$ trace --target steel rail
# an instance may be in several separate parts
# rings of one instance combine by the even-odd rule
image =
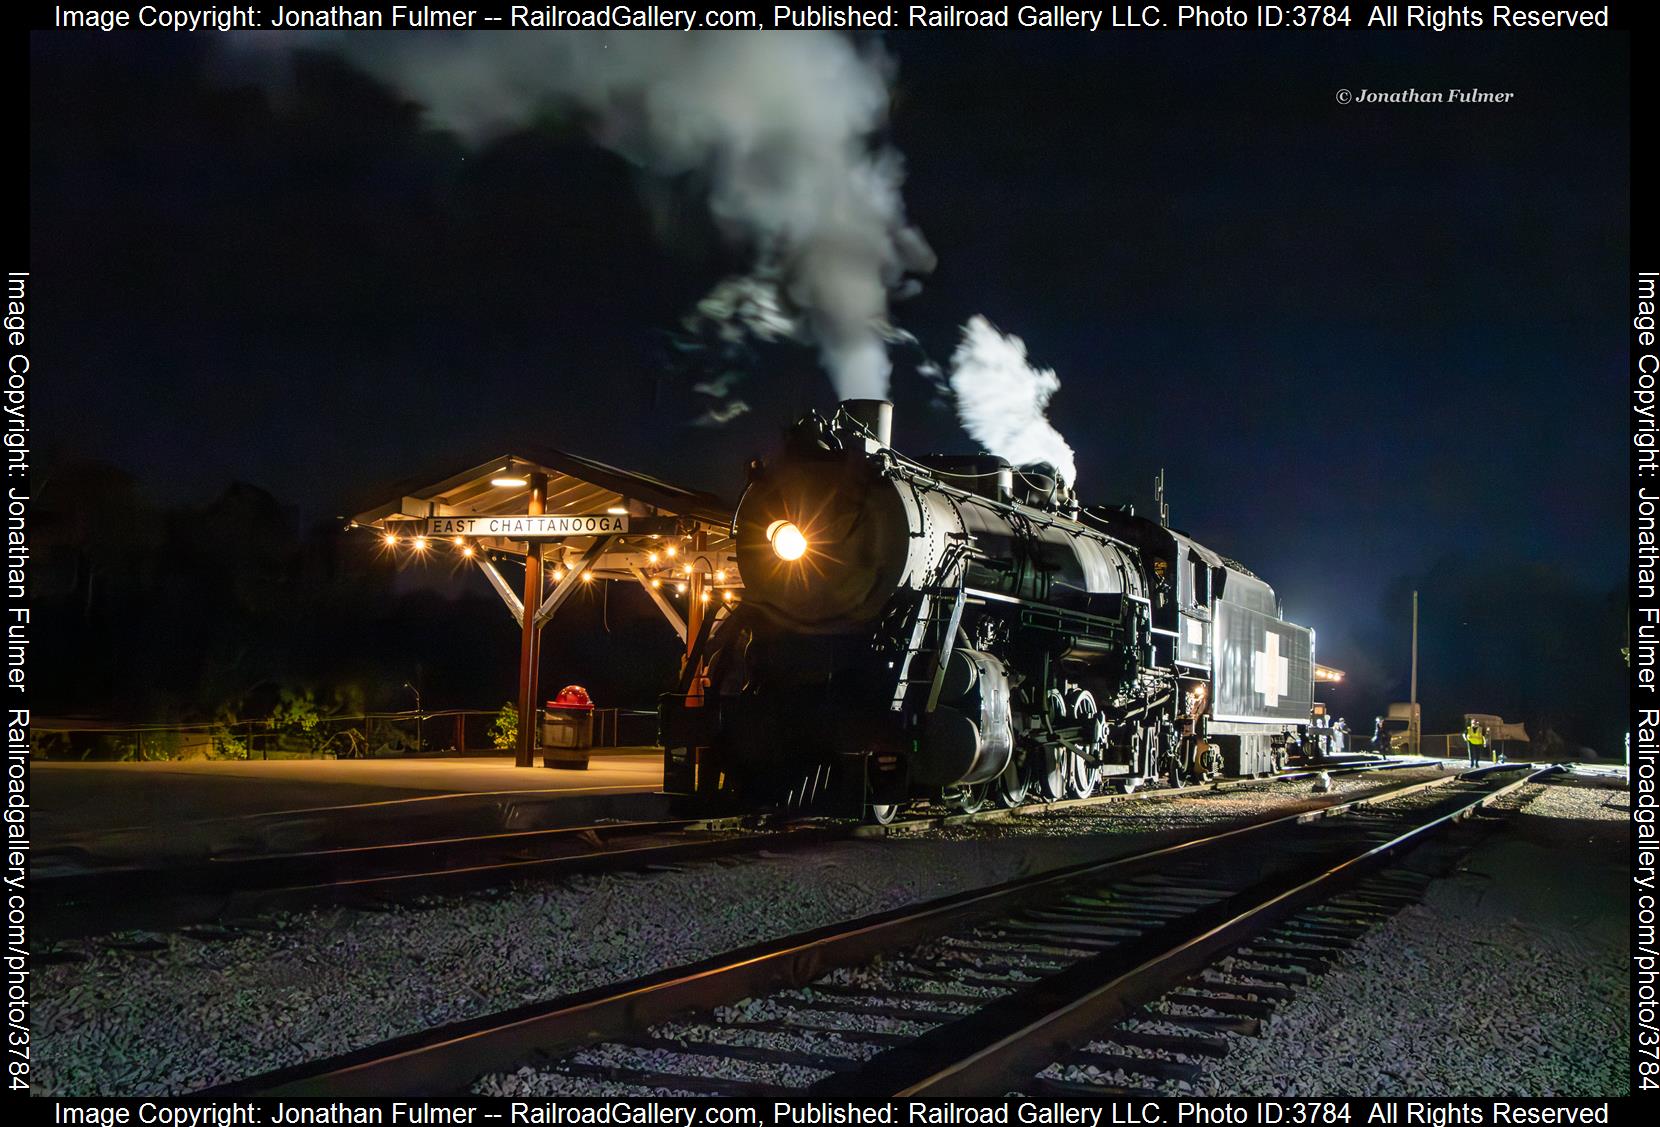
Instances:
[[[1067,999],[1020,1028],[894,1090],[896,1097],[990,1096],[1020,1089],[1042,1068],[1092,1032],[1127,1017],[1135,1007],[1150,1002],[1199,971],[1228,950],[1309,905],[1327,899],[1399,853],[1517,789],[1564,769],[1551,764],[1400,834],[1256,904],[1186,940],[1148,958],[1084,994]]]
[[[637,868],[652,864],[700,860],[763,849],[793,849],[846,838],[846,827],[799,824],[751,833],[702,838],[662,839],[650,835],[686,833],[687,823],[648,829],[649,823],[631,827],[615,841],[599,842],[614,823],[561,828],[556,833],[589,848],[528,857],[501,856],[515,846],[512,833],[495,842],[488,838],[460,839],[482,854],[488,845],[500,849],[496,856],[377,872],[364,866],[365,856],[348,849],[344,875],[330,876],[325,853],[299,854],[291,867],[283,859],[244,873],[237,865],[208,862],[182,870],[116,869],[38,880],[33,889],[36,933],[58,940],[123,928],[180,928],[258,912],[399,895],[412,888],[434,893],[462,893],[523,878]],[[391,843],[369,857],[392,857],[422,843]]]
[[[836,967],[857,964],[901,946],[913,945],[1002,913],[1080,879],[1136,875],[1181,857],[1299,823],[1306,811],[1257,819],[1208,835],[1159,846],[1126,856],[1089,861],[786,937],[632,980],[402,1036],[323,1060],[283,1068],[195,1093],[215,1097],[253,1094],[328,1097],[437,1094],[462,1089],[480,1075],[540,1051],[552,1051],[634,1032],[691,1010],[713,1008],[753,994],[804,985]],[[1502,765],[1430,780],[1434,787],[1512,767]],[[1426,788],[1422,782],[1367,795],[1366,801],[1377,801]]]
[[[1260,788],[1283,782],[1315,777],[1322,773],[1339,774],[1431,767],[1436,763],[1417,760],[1378,759],[1288,771],[1257,778],[1227,779],[1178,787],[1165,786],[1139,787],[1131,791],[1103,793],[1082,798],[1027,802],[1013,808],[990,807],[973,812],[955,812],[921,815],[883,825],[862,825],[852,831],[856,837],[891,837],[920,832],[946,825],[970,825],[1048,816],[1054,813],[1146,799],[1173,798]]]
[[[697,860],[767,848],[795,848],[844,838],[914,832],[944,825],[974,824],[1135,798],[1179,795],[1180,789],[1155,789],[1004,810],[935,815],[882,827],[789,820],[746,826],[742,816],[600,823],[352,845],[249,856],[218,856],[170,868],[126,867],[37,876],[35,886],[39,933],[60,940],[122,927],[168,928],[213,923],[227,912],[290,908],[401,891],[423,883],[436,892],[463,892],[518,878],[621,869],[677,860]],[[500,855],[574,838],[592,849],[529,857]],[[1209,790],[1234,789],[1318,774],[1303,770],[1261,779],[1213,783]],[[651,834],[721,833],[746,829],[759,831],[748,835],[678,841],[649,841]],[[1420,764],[1393,760],[1332,766],[1328,771],[1364,771]],[[602,844],[596,839],[624,836],[647,838],[649,843],[635,846]]]

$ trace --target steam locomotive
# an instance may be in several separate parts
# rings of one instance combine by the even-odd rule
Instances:
[[[778,460],[753,470],[733,523],[745,599],[696,644],[679,689],[662,701],[666,790],[698,808],[854,810],[886,823],[906,804],[927,799],[964,810],[1090,795],[1104,785],[1132,787],[1270,772],[1298,753],[1313,708],[1314,632],[1284,620],[1273,589],[1247,569],[1157,521],[1114,507],[1082,507],[1048,466],[1017,467],[990,455],[908,458],[891,447],[892,406],[885,401],[851,400],[827,420],[813,412],[795,425]]]

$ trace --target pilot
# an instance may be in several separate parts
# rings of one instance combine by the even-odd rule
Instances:
[[[1470,767],[1480,766],[1480,759],[1484,752],[1487,741],[1486,735],[1475,719],[1471,718],[1463,736],[1467,746]]]

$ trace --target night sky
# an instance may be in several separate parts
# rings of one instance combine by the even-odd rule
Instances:
[[[1435,569],[1552,574],[1595,595],[1623,582],[1628,485],[1623,457],[1628,216],[1628,42],[1623,35],[1020,34],[898,34],[885,41],[898,63],[890,141],[905,155],[907,212],[940,257],[921,294],[895,307],[894,318],[943,360],[968,316],[983,312],[1063,380],[1050,415],[1077,451],[1083,498],[1150,505],[1150,478],[1164,466],[1173,522],[1276,585],[1290,617],[1320,631],[1322,659],[1356,672],[1365,704],[1405,691],[1406,590]],[[835,400],[810,351],[772,350],[744,394],[755,410],[723,431],[687,427],[695,408],[669,338],[689,305],[746,257],[717,236],[695,182],[657,183],[584,139],[579,123],[552,121],[477,150],[423,127],[418,109],[335,61],[307,58],[280,97],[243,79],[199,37],[38,33],[32,41],[32,216],[37,381],[34,425],[39,470],[94,457],[127,469],[160,499],[202,500],[243,479],[320,520],[379,502],[383,485],[429,470],[444,472],[531,440],[736,496],[746,459],[769,450],[794,415]],[[898,357],[896,444],[914,452],[970,445],[904,357]],[[1510,105],[1337,105],[1337,89],[1514,90]],[[1559,657],[1624,675],[1616,655],[1569,646]],[[1441,605],[1424,612],[1447,624],[1471,608]]]

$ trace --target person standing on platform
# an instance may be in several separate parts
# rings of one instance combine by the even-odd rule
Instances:
[[[1471,718],[1463,735],[1467,746],[1470,767],[1476,767],[1481,765],[1480,761],[1485,749],[1487,741],[1485,734],[1474,718]]]

